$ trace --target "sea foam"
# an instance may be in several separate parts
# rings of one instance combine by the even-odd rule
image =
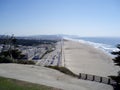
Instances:
[[[102,43],[98,43],[85,40],[81,39],[76,39],[65,37],[63,38],[69,40],[70,40],[82,43],[90,45],[94,47],[95,48],[99,49],[112,56],[114,56],[110,53],[114,51],[119,51],[119,49],[114,47],[111,45],[106,44]]]

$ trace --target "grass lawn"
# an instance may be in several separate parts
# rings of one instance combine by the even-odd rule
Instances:
[[[17,80],[8,78],[0,77],[0,90],[62,90],[60,89],[55,88],[42,85],[30,83],[28,82]]]

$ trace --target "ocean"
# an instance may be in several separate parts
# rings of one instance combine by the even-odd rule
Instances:
[[[119,44],[120,44],[120,37],[78,37],[74,38],[76,37],[73,38],[69,37],[71,38],[66,37],[64,38],[76,41],[83,43],[84,43],[94,46],[96,48],[98,48],[111,55],[110,53],[114,51],[118,51],[119,49],[115,47]]]

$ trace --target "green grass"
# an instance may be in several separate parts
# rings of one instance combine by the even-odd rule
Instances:
[[[55,88],[42,85],[30,83],[28,82],[17,80],[8,78],[0,77],[0,90],[62,90],[60,89]]]
[[[54,69],[59,71],[63,73],[74,77],[78,77],[79,76],[75,74],[67,68],[65,67],[52,66],[46,66],[46,67]]]

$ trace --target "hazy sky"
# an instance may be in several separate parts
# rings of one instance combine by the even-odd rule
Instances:
[[[6,34],[25,35],[32,35],[51,34],[66,34],[84,36],[120,36],[120,0],[0,0],[0,34]]]

